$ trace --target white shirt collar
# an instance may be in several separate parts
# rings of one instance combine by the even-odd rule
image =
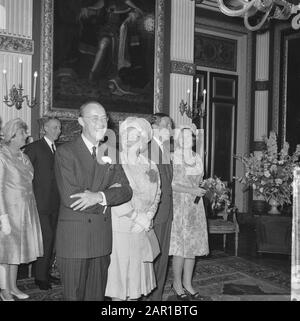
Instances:
[[[55,143],[50,140],[50,139],[45,136],[44,137],[44,138],[46,142],[49,146],[52,152],[52,144],[54,146],[54,150],[56,150],[56,148]]]
[[[81,135],[81,136],[84,142],[91,154],[93,153],[93,147],[95,146],[96,148],[96,154],[98,151],[98,145],[94,145],[82,134]]]

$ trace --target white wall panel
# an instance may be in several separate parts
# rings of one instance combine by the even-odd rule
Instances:
[[[172,0],[171,21],[171,60],[175,60],[187,62],[193,62],[194,56],[194,37],[195,5],[195,1],[185,0]]]
[[[268,91],[258,91],[256,92],[255,93],[255,111],[254,132],[254,141],[263,141],[263,137],[261,136],[267,135],[268,123]]]
[[[256,39],[256,80],[263,81],[269,80],[269,52],[270,38],[270,34],[271,33],[267,32],[262,34],[257,34]]]
[[[1,30],[1,34],[31,39],[32,37],[32,26],[33,4],[33,0],[0,0],[2,5],[4,5],[6,12],[6,24],[7,30]]]

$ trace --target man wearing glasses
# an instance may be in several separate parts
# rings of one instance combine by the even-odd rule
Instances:
[[[89,102],[81,106],[78,121],[82,128],[82,134],[74,141],[60,146],[57,150],[55,158],[55,171],[61,199],[61,204],[59,214],[56,241],[56,250],[57,262],[64,290],[64,299],[74,301],[103,301],[107,278],[107,272],[110,261],[110,255],[112,247],[112,235],[110,206],[119,205],[131,199],[132,191],[121,166],[116,164],[102,164],[97,161],[98,144],[103,138],[107,129],[107,116],[104,107],[96,102]]]

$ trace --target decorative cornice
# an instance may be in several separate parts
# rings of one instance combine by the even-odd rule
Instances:
[[[33,40],[15,37],[3,35],[0,35],[0,51],[12,52],[25,54],[32,55],[33,55],[34,51],[34,42]]]
[[[195,2],[197,7],[203,8],[206,9],[215,11],[220,12],[220,10],[217,1],[213,0],[196,0]]]
[[[194,44],[195,48],[195,63],[200,66],[211,68],[223,69],[225,70],[236,71],[237,65],[237,40],[207,34],[199,32],[195,32],[195,40]]]
[[[171,67],[170,65],[171,73],[173,73],[189,75],[195,75],[196,69],[196,65],[192,63],[183,62],[177,61],[171,61]]]
[[[255,91],[269,91],[271,88],[271,82],[269,81],[255,81],[254,88],[255,86]]]

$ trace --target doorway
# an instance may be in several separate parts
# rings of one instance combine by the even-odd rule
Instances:
[[[228,184],[232,182],[235,170],[235,162],[233,156],[236,151],[236,130],[238,94],[238,76],[215,72],[201,70],[197,70],[195,77],[199,79],[199,85],[201,96],[201,104],[205,104],[206,117],[204,122],[205,142],[204,150],[205,152],[205,177],[217,176],[223,181],[227,182]],[[206,90],[206,99],[204,99],[203,91]],[[196,124],[199,128],[199,119],[196,119]]]

